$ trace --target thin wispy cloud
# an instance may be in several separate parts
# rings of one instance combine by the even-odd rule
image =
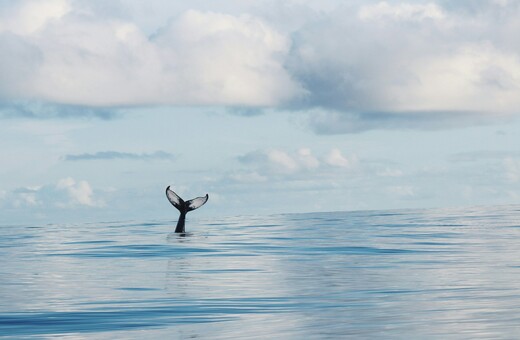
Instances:
[[[104,160],[138,160],[142,161],[159,160],[168,160],[170,161],[175,159],[175,155],[164,151],[156,151],[152,153],[132,153],[128,152],[108,151],[99,151],[101,152],[91,153],[75,154],[67,155],[63,158],[67,161],[81,161]]]
[[[449,161],[462,162],[474,162],[494,160],[513,159],[520,159],[520,151],[514,150],[484,150],[480,151],[468,152],[454,154],[449,157]]]
[[[40,101],[21,101],[17,100],[13,101],[9,101],[2,102],[0,99],[0,118],[8,119],[9,118],[49,119],[66,119],[82,117],[83,118],[94,118],[104,120],[111,120],[120,116],[115,109],[106,108],[64,104],[58,104]]]
[[[316,111],[309,113],[307,124],[315,133],[325,135],[330,135],[352,133],[360,133],[365,131],[382,129],[387,130],[400,130],[404,129],[417,130],[435,130],[492,124],[498,120],[504,122],[510,120],[511,116],[495,116],[482,112],[430,112],[428,111],[416,112],[343,112],[335,111],[323,112]]]

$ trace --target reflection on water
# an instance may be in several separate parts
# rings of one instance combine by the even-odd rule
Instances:
[[[188,221],[189,234],[181,235],[172,233],[175,222],[78,224],[70,225],[0,226],[0,337],[17,339],[44,338],[94,339],[193,338],[250,338],[319,339],[349,337],[362,338],[513,338],[520,334],[520,245],[520,210],[517,206],[459,210],[322,213],[256,217],[239,217],[208,221]]]

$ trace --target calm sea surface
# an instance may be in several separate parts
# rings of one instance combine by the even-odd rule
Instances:
[[[176,221],[143,221],[58,225],[42,225],[0,226],[0,338],[17,339],[241,339],[337,339],[341,338],[460,339],[494,338],[511,339],[520,337],[520,207],[509,206],[452,210],[426,210],[347,212],[281,215],[262,217],[238,217],[213,220],[195,220],[196,216],[187,221],[188,235],[182,236],[172,233]]]

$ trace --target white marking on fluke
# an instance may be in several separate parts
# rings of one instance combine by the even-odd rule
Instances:
[[[168,186],[166,189],[166,195],[170,203],[179,210],[180,214],[178,222],[175,231],[177,233],[185,233],[185,218],[187,213],[200,207],[206,203],[209,199],[209,195],[207,194],[203,197],[199,197],[186,201],[181,198]]]

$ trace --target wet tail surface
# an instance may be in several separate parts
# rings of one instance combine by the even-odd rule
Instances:
[[[166,195],[169,201],[173,206],[179,210],[180,214],[175,231],[177,233],[185,233],[185,218],[187,213],[200,207],[206,203],[209,199],[209,195],[207,194],[203,197],[199,197],[186,201],[185,201],[172,190],[170,189],[170,185],[166,189]]]

